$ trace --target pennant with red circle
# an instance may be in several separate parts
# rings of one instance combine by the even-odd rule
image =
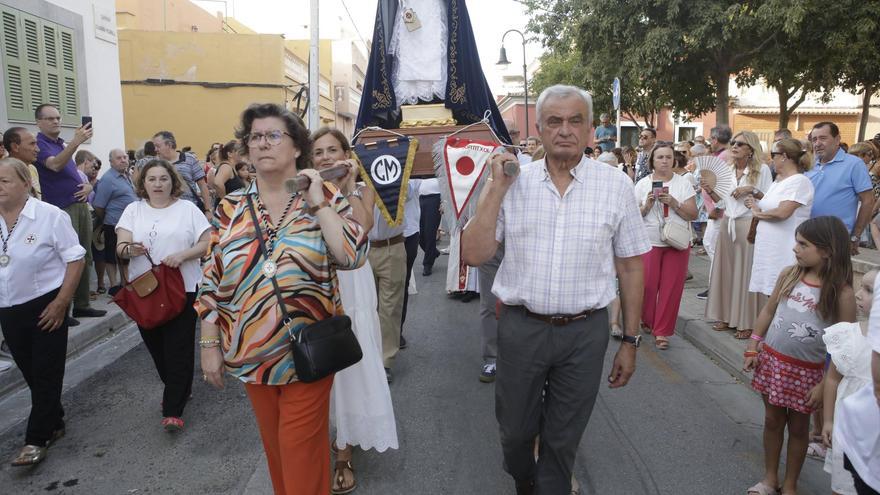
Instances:
[[[460,216],[470,200],[483,174],[491,154],[499,146],[495,143],[488,141],[479,141],[452,137],[447,140],[444,150],[445,166],[454,210],[457,220]]]

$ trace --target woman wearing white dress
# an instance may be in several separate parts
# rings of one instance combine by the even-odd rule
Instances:
[[[357,486],[351,461],[354,445],[366,450],[373,448],[379,452],[398,447],[395,419],[383,363],[380,324],[377,312],[376,286],[368,260],[360,269],[337,272],[340,294],[345,312],[352,320],[353,328],[363,352],[363,357],[360,362],[336,374],[331,395],[331,407],[336,426],[335,446],[338,450],[331,491],[334,495],[352,492]],[[351,148],[345,136],[339,130],[323,127],[313,134],[313,160],[316,168],[320,170],[345,162],[352,168],[349,174],[334,181],[352,205],[355,220],[368,232],[372,227],[373,221],[374,195],[369,188],[358,188],[355,180],[358,168],[357,163],[351,159]]]
[[[763,294],[769,297],[773,292],[779,273],[786,267],[796,263],[793,249],[795,242],[795,230],[804,221],[809,219],[814,197],[814,188],[811,181],[802,173],[811,168],[812,162],[810,154],[802,149],[801,143],[794,139],[784,139],[774,144],[771,154],[771,161],[777,173],[776,179],[759,201],[750,196],[746,200],[746,206],[750,207],[754,217],[759,220],[756,233],[754,249],[759,255],[754,257],[753,261],[749,291]]]

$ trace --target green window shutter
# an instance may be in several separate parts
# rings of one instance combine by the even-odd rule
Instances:
[[[34,108],[43,103],[52,103],[60,109],[63,124],[78,125],[80,114],[78,83],[76,68],[76,52],[74,31],[65,27],[5,6],[0,6],[0,46],[3,56],[3,67],[6,86],[6,103],[9,120],[32,121]]]
[[[0,48],[2,48],[5,91],[8,119],[13,120],[31,120],[33,116],[32,110],[29,106],[30,102],[26,68],[22,58],[23,54],[21,49],[23,45],[20,19],[17,11],[0,7],[0,13],[2,33]]]
[[[60,84],[61,110],[62,120],[73,125],[78,125],[80,116],[79,97],[75,55],[74,32],[64,27],[56,26],[60,50],[60,62],[58,71]]]

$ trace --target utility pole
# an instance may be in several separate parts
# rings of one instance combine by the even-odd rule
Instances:
[[[309,91],[308,124],[309,130],[313,132],[318,129],[320,122],[319,115],[320,91],[319,50],[319,12],[318,8],[319,0],[311,0],[310,5],[310,29],[311,35],[309,55],[309,79],[308,83]]]

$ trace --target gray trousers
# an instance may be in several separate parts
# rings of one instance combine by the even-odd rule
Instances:
[[[498,322],[496,316],[496,308],[497,298],[491,291],[496,274],[504,255],[504,248],[502,244],[498,249],[492,259],[479,266],[480,311],[481,337],[481,345],[483,364],[491,364],[496,362],[497,348]]]
[[[498,329],[498,345],[497,376],[495,384],[496,400],[496,417],[499,423],[505,470],[517,481],[535,480],[535,495],[557,495],[570,493],[572,471],[577,449],[593,408],[600,384],[605,354],[609,340],[607,311],[603,309],[592,314],[589,318],[562,326],[555,326],[527,316],[523,307],[502,306]],[[536,463],[534,456],[534,440],[540,434],[539,458]]]

